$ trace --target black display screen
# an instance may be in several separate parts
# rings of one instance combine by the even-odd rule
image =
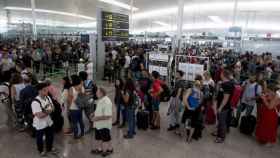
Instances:
[[[116,13],[102,11],[102,40],[105,41],[128,41],[129,37],[129,16],[127,15]]]

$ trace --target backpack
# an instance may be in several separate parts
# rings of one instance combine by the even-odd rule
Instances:
[[[98,100],[97,99],[96,93],[98,88],[96,85],[97,84],[94,84],[92,80],[86,80],[84,84],[85,91],[90,93],[93,97],[94,100]]]
[[[163,102],[168,102],[171,96],[171,92],[169,86],[168,88],[167,84],[163,83],[161,83],[161,87],[163,91],[161,92],[160,97],[160,101]]]
[[[9,95],[7,96],[8,95],[3,92],[0,92],[0,96],[1,102],[5,103],[9,103],[7,104],[12,103],[11,94],[11,88],[9,84],[9,83],[4,82],[4,83],[1,84],[1,86],[3,86],[7,87],[9,91]]]
[[[53,121],[53,128],[55,132],[60,132],[62,130],[64,123],[64,118],[62,116],[62,112],[61,105],[54,99],[53,98],[50,94],[47,98],[50,101],[51,100],[53,104],[54,110],[53,108],[53,112],[50,115],[50,116]],[[42,106],[42,103],[36,98],[32,101],[38,102],[43,112],[45,110]]]
[[[241,86],[239,85],[235,85],[234,88],[233,93],[230,100],[230,104],[232,108],[237,108],[239,102],[243,91]]]

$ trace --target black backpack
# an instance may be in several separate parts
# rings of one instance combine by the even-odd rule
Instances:
[[[162,90],[163,90],[161,94],[160,95],[160,101],[163,102],[168,102],[171,96],[171,92],[169,87],[164,83],[162,83],[161,86]]]
[[[249,116],[244,116],[241,118],[240,131],[242,133],[248,135],[252,135],[255,129],[256,123],[257,122],[255,117],[251,115],[247,115]]]
[[[62,110],[61,106],[58,101],[57,101],[50,95],[46,98],[52,101],[54,107],[54,111],[50,114],[50,116],[53,121],[53,128],[55,132],[60,132],[62,130],[64,123],[64,119],[62,115]],[[39,100],[35,98],[36,99],[32,100],[39,103],[41,108],[42,108],[42,111],[44,111],[44,108],[43,108],[41,103],[40,100]]]

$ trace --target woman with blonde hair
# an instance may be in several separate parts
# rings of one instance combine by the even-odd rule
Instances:
[[[194,83],[194,87],[192,88],[187,89],[184,93],[183,98],[183,104],[185,107],[185,109],[182,118],[182,122],[185,126],[185,127],[189,132],[187,139],[187,140],[189,143],[192,139],[197,123],[199,113],[198,109],[202,100],[201,83],[200,81],[196,80]]]

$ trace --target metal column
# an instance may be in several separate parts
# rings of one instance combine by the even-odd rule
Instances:
[[[134,4],[134,0],[130,0],[130,12],[131,10],[130,15],[130,26],[131,24],[130,28],[131,30],[129,31],[133,33],[134,29],[133,13],[134,14],[133,8]]]
[[[181,45],[182,37],[183,24],[184,10],[184,0],[178,0],[178,10],[177,25],[177,29],[176,44],[176,48],[178,48],[178,52],[179,54],[181,53],[182,43]]]
[[[234,4],[233,17],[232,22],[232,26],[235,26],[236,24],[237,15],[238,5],[238,0],[235,0]]]
[[[97,80],[101,80],[104,76],[105,57],[105,45],[103,41],[102,40],[102,10],[101,8],[97,8],[97,51],[95,55],[96,61],[97,68],[96,66],[97,75],[96,73]]]
[[[33,30],[33,40],[36,40],[37,38],[37,33],[36,18],[36,14],[35,9],[36,7],[35,0],[31,0],[31,4],[32,14]]]

